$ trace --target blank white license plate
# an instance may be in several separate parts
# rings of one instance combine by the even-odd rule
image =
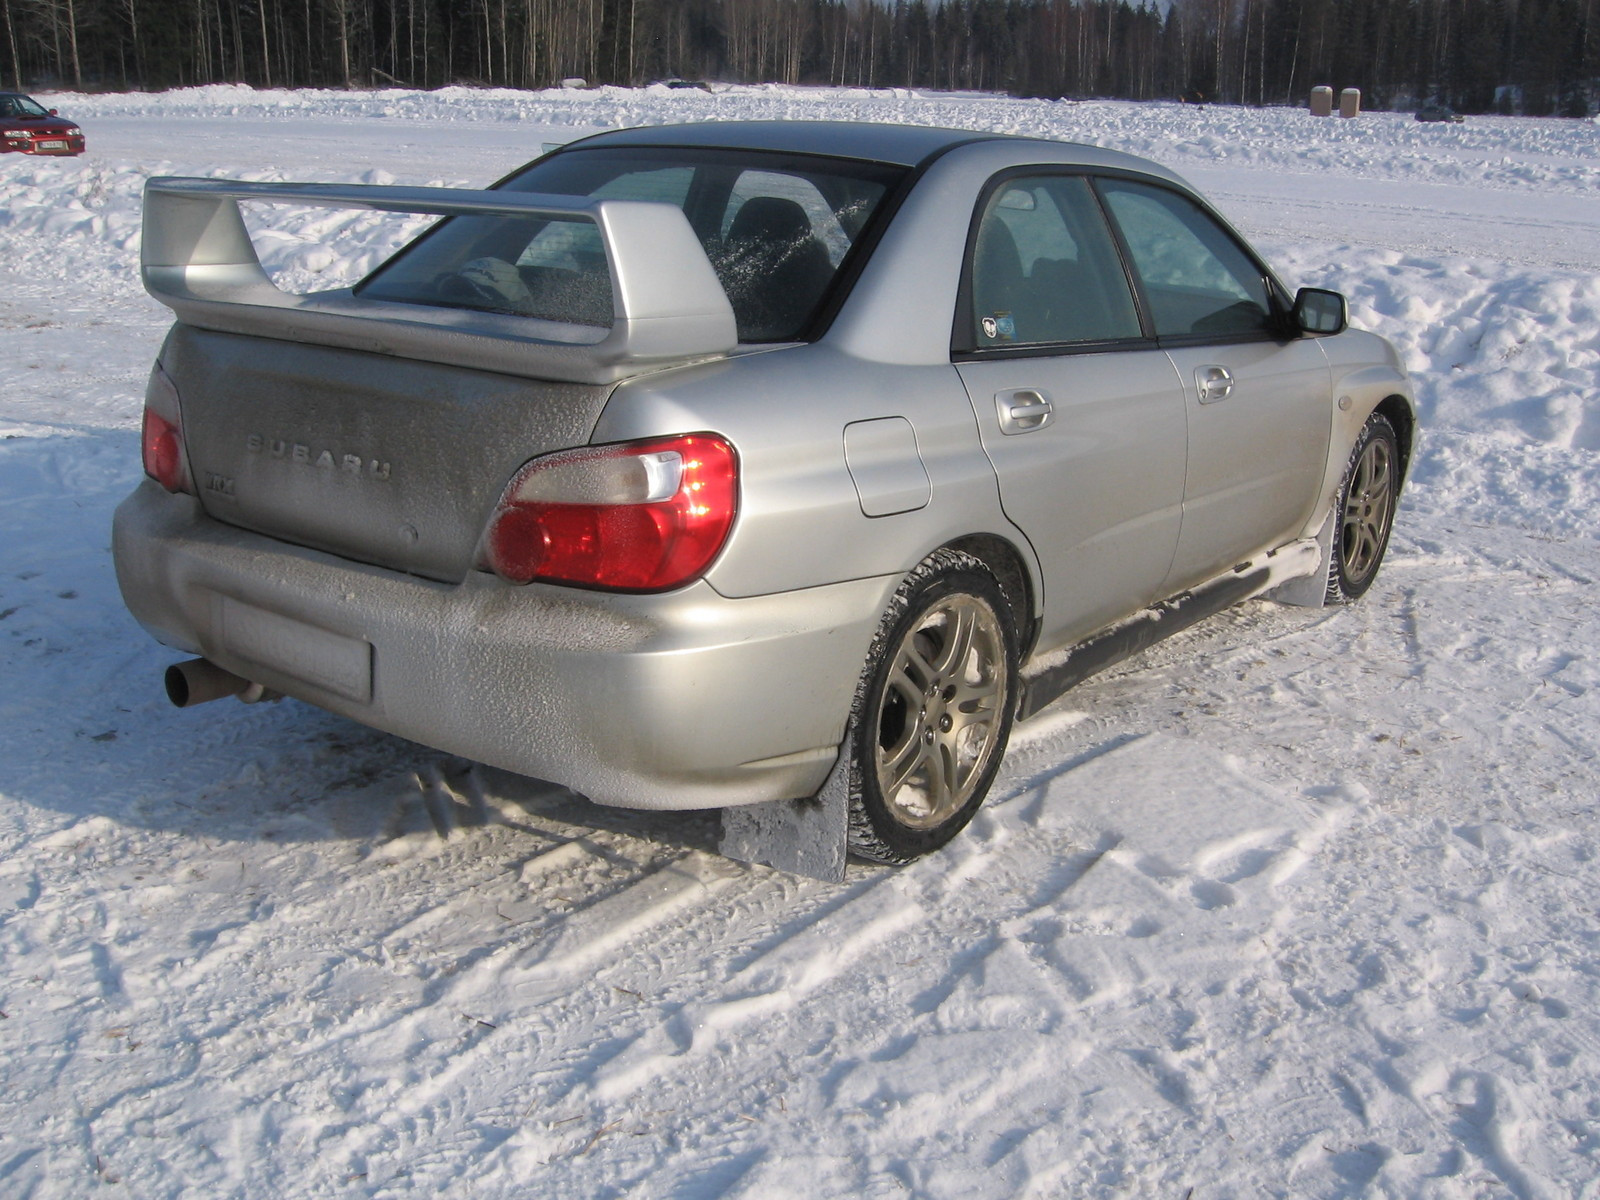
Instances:
[[[357,702],[368,703],[372,695],[372,646],[364,640],[339,635],[222,595],[220,599],[220,631],[224,644],[234,654]]]

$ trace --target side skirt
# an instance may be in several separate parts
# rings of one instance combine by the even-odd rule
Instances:
[[[1306,539],[1281,547],[1179,595],[1157,603],[1065,650],[1043,655],[1037,668],[1026,667],[1018,714],[1021,721],[1030,718],[1083,680],[1233,605],[1269,591],[1290,580],[1313,575],[1323,558],[1317,539]]]

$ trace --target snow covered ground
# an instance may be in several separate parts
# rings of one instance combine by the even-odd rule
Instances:
[[[1444,128],[1385,114],[1322,122],[1296,112],[749,88],[724,91],[269,93],[216,87],[158,96],[46,97],[89,130],[82,160],[0,159],[0,1195],[24,1197],[596,1196],[747,1197],[1600,1197],[1600,544],[1600,129],[1590,123],[1482,118]],[[991,128],[1097,142],[1151,155],[1194,178],[1264,250],[1288,281],[1345,289],[1357,321],[1394,339],[1416,373],[1426,432],[1385,571],[1363,605],[1340,611],[1244,605],[1079,688],[1019,731],[989,806],[949,850],[902,871],[857,866],[835,887],[719,860],[712,817],[617,813],[369,731],[295,703],[170,710],[158,687],[168,653],[123,613],[108,563],[109,512],[136,480],[142,382],[169,317],[137,285],[138,192],[149,173],[483,185],[554,142],[613,125],[729,117],[841,117]],[[406,231],[369,216],[285,210],[263,248],[272,268],[303,287],[342,280]]]

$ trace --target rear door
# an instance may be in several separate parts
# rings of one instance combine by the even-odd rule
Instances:
[[[1204,209],[1178,192],[1141,182],[1106,177],[1097,183],[1124,241],[1157,336],[1181,380],[1187,412],[1188,450],[1182,530],[1167,589],[1174,592],[1223,571],[1254,553],[1286,541],[1311,517],[1323,476],[1331,425],[1331,371],[1316,339],[1288,337],[1274,315],[1269,283],[1260,264]]]
[[[1003,175],[985,190],[962,290],[955,342],[957,367],[976,412],[982,442],[998,474],[1003,508],[1031,542],[1043,570],[1041,647],[1080,637],[1156,599],[1169,572],[1179,536],[1186,453],[1184,395],[1171,361],[1143,331],[1130,287],[1091,185],[1081,174]]]

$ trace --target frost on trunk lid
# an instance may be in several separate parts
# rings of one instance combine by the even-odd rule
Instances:
[[[195,487],[208,514],[224,522],[354,559],[442,580],[459,581],[471,567],[478,540],[507,480],[529,457],[586,443],[611,387],[544,382],[322,346],[294,346],[259,338],[205,331],[179,324],[169,338],[161,360],[179,388]]]

